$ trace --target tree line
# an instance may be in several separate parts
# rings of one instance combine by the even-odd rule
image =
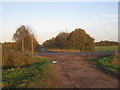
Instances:
[[[94,38],[93,38],[88,34],[86,33],[84,29],[78,28],[73,31],[69,33],[63,32],[59,33],[57,36],[45,41],[43,44],[46,48],[53,49],[77,49],[81,51],[91,51],[95,50]]]
[[[104,40],[106,41],[95,42],[95,46],[115,46],[119,45],[119,42],[112,41]]]

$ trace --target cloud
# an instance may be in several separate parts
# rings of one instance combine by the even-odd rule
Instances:
[[[119,16],[115,14],[106,14],[104,15],[103,16],[103,17],[108,18],[117,18]]]

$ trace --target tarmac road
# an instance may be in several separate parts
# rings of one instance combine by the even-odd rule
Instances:
[[[43,53],[35,53],[36,56],[53,56],[66,55],[113,55],[117,52],[45,52]]]

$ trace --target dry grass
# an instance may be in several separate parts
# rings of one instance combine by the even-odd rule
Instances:
[[[61,49],[48,49],[48,51],[59,52],[80,52],[80,50],[73,50]]]
[[[115,55],[116,59],[111,63],[114,64],[115,64],[120,66],[120,52],[116,52]]]

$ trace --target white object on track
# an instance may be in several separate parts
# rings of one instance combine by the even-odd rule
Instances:
[[[54,64],[58,62],[57,61],[53,61]]]

